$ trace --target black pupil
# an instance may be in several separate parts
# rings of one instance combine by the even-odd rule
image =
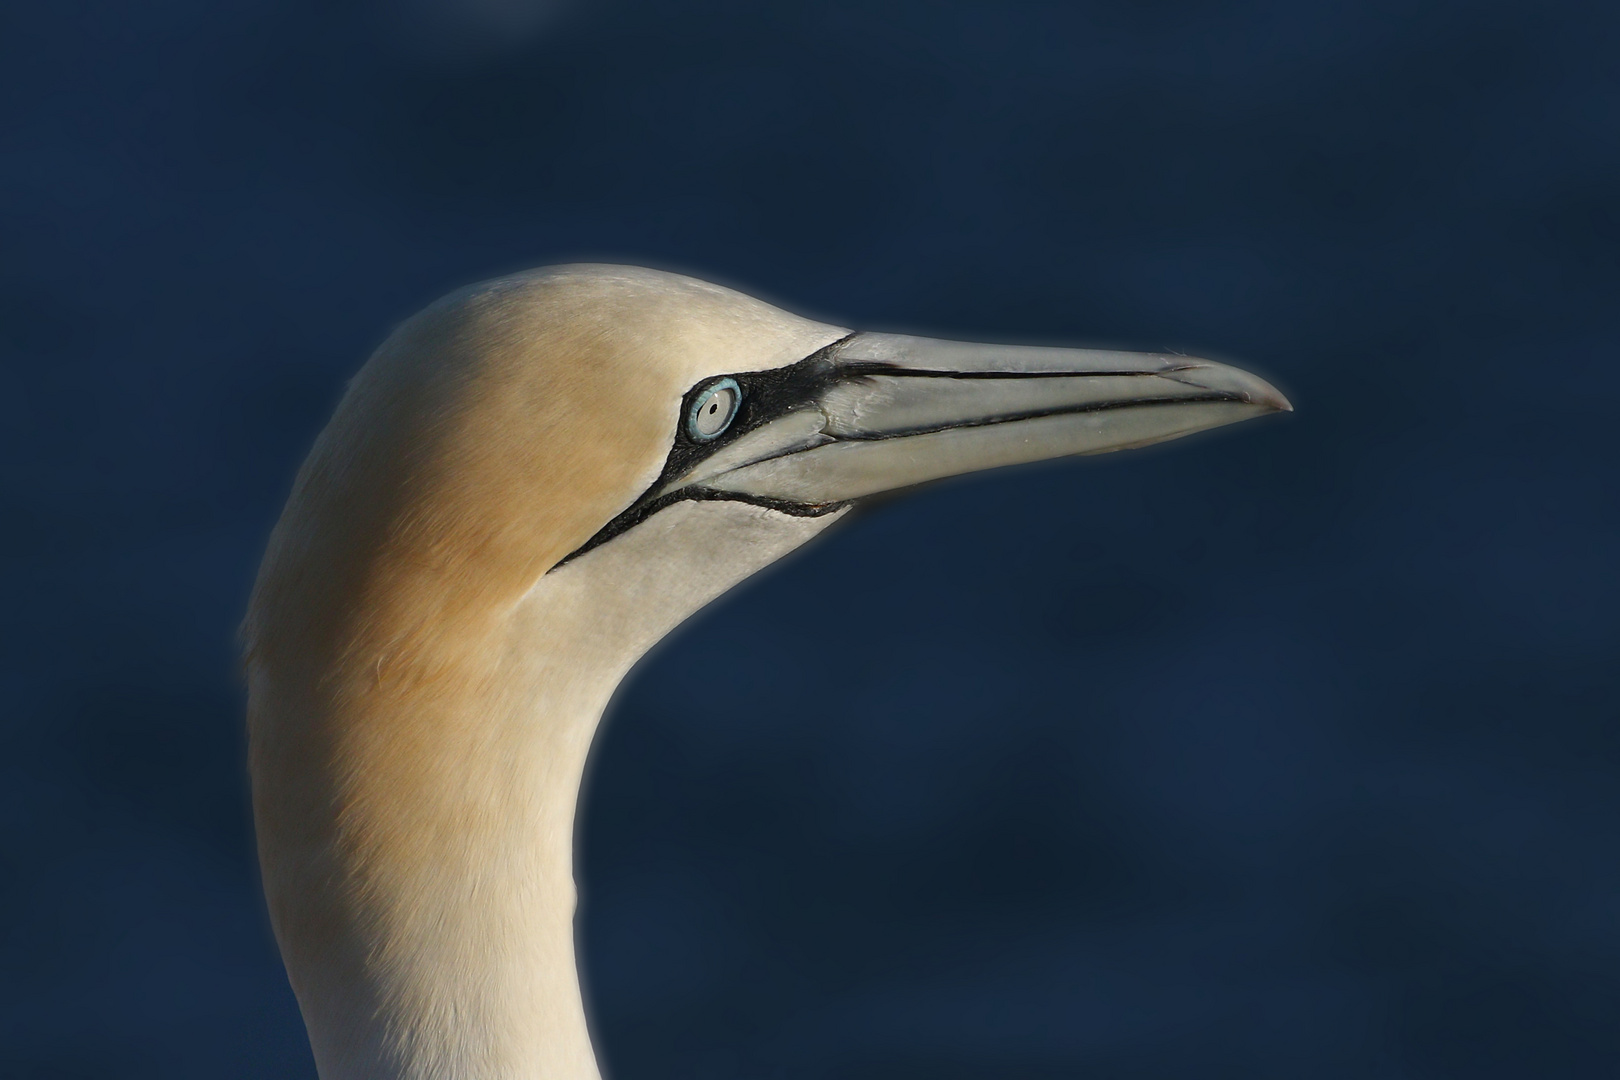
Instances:
[[[714,402],[710,404],[709,412],[711,415],[717,411],[718,406],[718,402]]]

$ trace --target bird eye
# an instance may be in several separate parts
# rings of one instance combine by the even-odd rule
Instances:
[[[692,405],[687,418],[688,434],[699,442],[712,440],[725,431],[733,419],[740,405],[741,391],[736,381],[730,378],[722,378],[711,384],[700,393]]]

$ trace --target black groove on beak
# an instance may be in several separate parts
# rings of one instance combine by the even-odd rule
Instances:
[[[1270,383],[1239,369],[1195,358],[1163,354],[970,344],[885,334],[854,334],[839,345],[833,358],[835,375],[812,401],[753,431],[667,487],[694,485],[719,493],[821,507],[953,475],[1064,456],[1100,453],[1146,445],[1292,407]]]

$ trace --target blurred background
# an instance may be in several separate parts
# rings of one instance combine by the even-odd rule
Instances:
[[[0,685],[0,1077],[313,1078],[313,1065],[257,892],[233,631],[294,471],[350,376],[395,322],[454,286],[533,265],[590,258],[686,270],[842,326],[984,340],[1176,349],[1238,362],[1276,381],[1299,411],[1149,451],[978,476],[878,507],[703,613],[634,672],[599,739],[581,820],[582,960],[602,1057],[612,1078],[1610,1078],[1620,1066],[1620,695],[1616,685],[1616,300],[1620,277],[1620,14],[1602,4],[1346,0],[794,3],[474,0],[361,4],[72,0],[0,10],[0,543],[5,559]],[[714,674],[736,689],[728,701],[692,689]]]

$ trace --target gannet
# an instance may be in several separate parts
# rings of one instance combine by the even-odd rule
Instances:
[[[268,544],[243,627],[253,810],[268,913],[324,1080],[598,1080],[575,964],[572,846],[576,801],[591,740],[614,688],[646,649],[726,590],[823,531],[863,498],[974,470],[1145,445],[1291,407],[1272,386],[1243,370],[1181,355],[976,344],[849,330],[793,315],[740,293],[673,273],[619,266],[571,265],[525,272],[452,293],[397,327],[355,377],[302,468]]]

